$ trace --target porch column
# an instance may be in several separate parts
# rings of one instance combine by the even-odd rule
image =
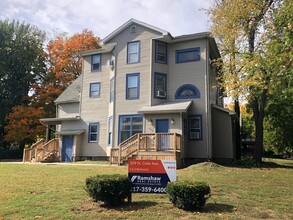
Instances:
[[[50,139],[51,133],[50,125],[47,125],[46,128],[46,141],[47,143]]]

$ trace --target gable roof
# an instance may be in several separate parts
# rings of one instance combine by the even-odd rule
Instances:
[[[169,32],[160,28],[154,26],[138,20],[131,18],[131,19],[119,27],[107,36],[102,40],[102,44],[107,42],[114,37],[124,30],[124,29],[132,24],[137,24],[147,28],[151,29],[160,33],[162,33],[162,35],[169,35]]]
[[[81,76],[79,76],[76,80],[71,83],[55,101],[56,104],[61,103],[70,103],[79,102],[80,100],[81,82],[82,84]]]

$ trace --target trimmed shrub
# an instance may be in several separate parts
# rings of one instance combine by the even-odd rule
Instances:
[[[124,203],[126,198],[130,199],[131,195],[131,186],[132,184],[128,177],[124,175],[114,174],[116,175],[99,175],[91,177],[86,178],[86,184],[85,189],[88,194],[95,202],[100,201],[105,202],[103,203],[107,206],[116,206],[120,205]]]
[[[204,206],[206,202],[206,201],[210,196],[210,188],[207,184],[203,182],[189,181],[178,181],[176,182],[169,182],[167,186],[166,191],[169,197],[171,202],[177,207],[181,209],[187,210],[191,210],[198,209]]]

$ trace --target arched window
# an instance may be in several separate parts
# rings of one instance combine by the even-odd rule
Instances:
[[[195,86],[190,84],[185,84],[178,88],[175,94],[175,99],[187,99],[200,98],[200,93],[199,89]]]

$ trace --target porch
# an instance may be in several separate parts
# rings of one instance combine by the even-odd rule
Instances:
[[[29,148],[24,148],[23,155],[23,162],[59,162],[60,158],[59,147],[59,139],[55,138],[46,143],[44,139],[40,140],[34,144]]]
[[[127,163],[128,159],[145,160],[176,160],[177,167],[181,167],[182,156],[181,153],[182,152],[181,145],[181,135],[176,133],[156,133],[150,134],[142,133],[138,133],[133,136],[119,144],[118,148],[112,148],[110,154],[110,164],[117,164],[119,165]]]

